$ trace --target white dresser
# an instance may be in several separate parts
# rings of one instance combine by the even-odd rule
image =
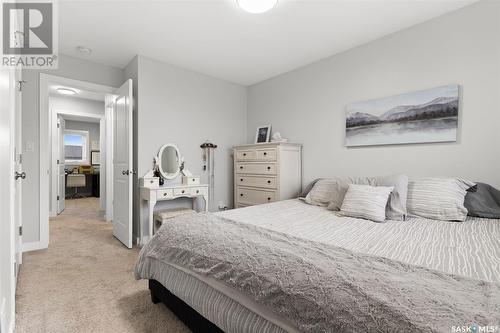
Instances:
[[[234,146],[234,204],[236,208],[268,203],[276,201],[294,198],[300,194],[301,188],[301,152],[302,148],[300,144],[284,143],[265,143],[261,144],[244,145]]]

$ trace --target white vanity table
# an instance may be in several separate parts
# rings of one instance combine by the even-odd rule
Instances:
[[[140,196],[139,211],[140,209],[139,243],[142,247],[153,235],[153,222],[154,209],[157,202],[164,201],[175,200],[181,198],[191,198],[193,203],[193,211],[195,208],[196,199],[202,198],[204,203],[204,211],[208,213],[209,201],[209,186],[205,184],[194,184],[190,185],[184,184],[154,186],[152,187],[140,186]],[[181,167],[182,163],[179,151],[175,145],[167,144],[161,148],[156,159],[156,167],[160,173],[163,179],[172,180],[178,177],[181,171]],[[144,229],[147,224],[148,228],[148,234],[144,235]]]
[[[140,187],[140,222],[141,226],[140,231],[140,243],[141,245],[148,241],[152,237],[153,225],[153,218],[154,208],[158,201],[174,200],[180,198],[189,198],[193,199],[193,209],[195,209],[195,200],[198,198],[204,198],[204,211],[208,212],[208,185],[184,185],[180,184],[175,186],[161,186],[157,188]],[[148,225],[149,233],[146,238],[142,235],[143,225]]]

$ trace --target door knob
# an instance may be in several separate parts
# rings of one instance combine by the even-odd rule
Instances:
[[[123,170],[122,173],[122,175],[129,175],[130,173],[130,171],[128,170]]]
[[[26,178],[26,172],[20,172],[22,173],[16,172],[15,173],[15,180],[18,180],[19,178],[24,179]]]

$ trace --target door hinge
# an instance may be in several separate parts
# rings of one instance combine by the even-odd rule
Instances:
[[[58,128],[60,128],[60,124],[58,122],[57,127]]]
[[[19,236],[22,236],[23,234],[23,226],[19,226]]]
[[[20,154],[19,155],[19,163],[22,164],[22,156],[24,155]]]
[[[57,164],[59,165],[60,164],[60,160],[58,158],[57,160]]]
[[[57,198],[58,202],[60,200],[60,196],[58,194]]]

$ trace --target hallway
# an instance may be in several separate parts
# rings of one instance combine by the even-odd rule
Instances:
[[[105,221],[99,210],[99,200],[95,198],[66,200],[66,208],[62,215],[50,220],[50,243],[48,249],[24,254],[18,282],[16,308],[16,332],[142,332],[188,332],[181,322],[162,304],[152,305],[146,281],[136,281],[132,273],[139,249],[127,250],[112,234],[112,224]]]

